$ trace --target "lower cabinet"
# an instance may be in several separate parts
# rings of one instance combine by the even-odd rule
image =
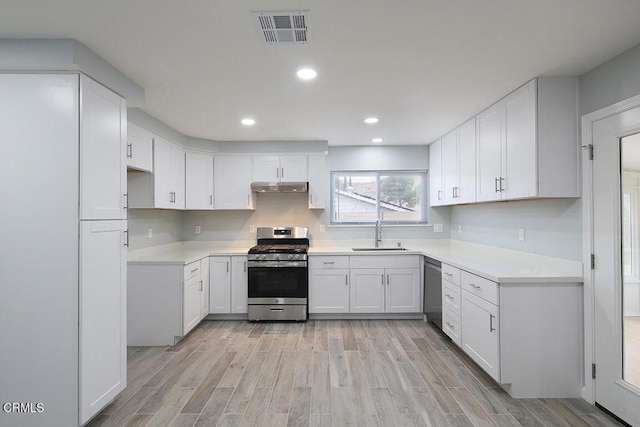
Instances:
[[[248,274],[247,269],[247,256],[215,256],[209,258],[209,313],[216,314],[243,313],[247,313]]]
[[[375,256],[309,256],[309,313],[419,313],[421,309],[421,293],[422,285],[420,269],[420,258],[416,255],[400,255],[396,256],[379,255]]]
[[[202,259],[185,265],[165,264],[149,265],[130,263],[127,272],[128,289],[127,324],[127,343],[131,346],[147,346],[174,345],[198,324],[202,318],[202,309],[207,293],[206,279],[202,272]]]
[[[462,296],[462,347],[465,352],[493,378],[499,381],[500,377],[499,315],[498,306],[479,297],[463,289]]]

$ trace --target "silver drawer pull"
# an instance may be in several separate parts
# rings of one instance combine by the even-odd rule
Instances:
[[[471,283],[468,285],[475,289],[481,289],[481,286],[473,284],[474,283]]]
[[[490,332],[496,331],[495,330],[495,329],[493,325],[493,319],[496,317],[491,314],[490,315]]]
[[[284,311],[284,307],[270,307],[270,311]]]
[[[453,275],[453,273],[446,272],[442,272],[446,275],[452,277]]]
[[[327,265],[331,265],[336,263],[334,262],[323,262],[323,264]]]
[[[445,294],[446,297],[450,299],[454,299],[454,297],[449,294]]]
[[[191,270],[192,273],[197,271],[200,269],[197,267],[192,269]]]
[[[454,329],[455,329],[454,325],[450,324],[452,323],[446,322],[445,323],[449,328]]]

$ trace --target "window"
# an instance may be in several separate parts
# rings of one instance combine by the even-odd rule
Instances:
[[[373,223],[378,219],[387,224],[413,224],[426,223],[426,172],[366,171],[336,171],[331,173],[331,187],[332,224],[362,224]]]

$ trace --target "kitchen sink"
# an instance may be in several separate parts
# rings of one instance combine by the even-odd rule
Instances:
[[[371,247],[368,247],[364,248],[352,248],[353,251],[406,251],[407,249],[408,248],[400,247],[377,247],[379,248]]]

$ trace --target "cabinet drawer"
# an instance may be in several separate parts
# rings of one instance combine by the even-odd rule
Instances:
[[[442,303],[443,309],[446,308],[459,316],[460,315],[461,299],[461,292],[460,287],[454,285],[447,282],[448,281],[443,281],[442,286]]]
[[[460,317],[456,314],[452,312],[448,309],[443,307],[443,318],[442,329],[445,334],[450,337],[455,344],[461,347],[461,332],[460,325],[461,327]]]
[[[497,305],[499,304],[498,289],[498,284],[485,278],[463,271],[461,273],[461,282],[462,288],[483,299]]]
[[[420,268],[420,255],[364,255],[362,256],[350,256],[350,267],[353,268]]]
[[[349,256],[309,256],[309,269],[349,269]]]
[[[460,274],[461,270],[455,267],[443,263],[441,267],[442,271],[442,278],[447,281],[455,285],[460,286]]]
[[[200,275],[200,271],[201,267],[200,260],[193,262],[184,266],[184,281],[186,281],[192,278]]]

